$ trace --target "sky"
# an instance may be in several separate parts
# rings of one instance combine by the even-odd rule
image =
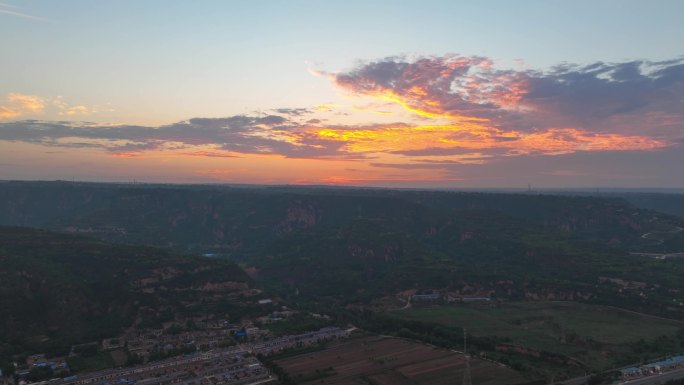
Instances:
[[[684,2],[678,0],[508,1],[248,1],[40,1],[0,0],[0,180],[64,180],[130,182],[298,184],[433,188],[522,188],[665,187],[684,188],[684,22]]]

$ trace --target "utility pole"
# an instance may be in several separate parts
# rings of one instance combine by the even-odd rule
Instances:
[[[467,337],[466,330],[464,327],[463,331],[464,339],[464,349],[463,351],[465,356],[466,362],[466,367],[464,372],[463,381],[463,385],[472,385],[472,381],[470,367],[470,360],[469,362],[470,357],[468,353],[467,352]]]

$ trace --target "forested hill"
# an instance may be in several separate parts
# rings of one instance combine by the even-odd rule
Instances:
[[[635,310],[679,318],[684,317],[684,311],[677,301],[683,289],[684,259],[658,259],[629,253],[675,253],[684,251],[683,221],[676,217],[634,207],[622,199],[555,195],[475,193],[296,187],[246,187],[89,184],[62,182],[0,182],[0,224],[38,227],[66,233],[83,234],[108,241],[170,248],[177,251],[214,255],[244,264],[258,283],[280,291],[283,296],[300,292],[300,298],[311,297],[363,303],[408,290],[435,289],[485,295],[514,300],[582,300],[622,306]]]
[[[357,221],[388,222],[403,226],[399,231],[444,236],[445,225],[458,223],[456,237],[478,236],[475,230],[488,232],[510,219],[534,226],[538,229],[634,251],[672,252],[684,247],[682,233],[670,232],[681,224],[683,220],[653,211],[636,208],[620,198],[605,198],[527,194],[470,193],[357,189],[263,187],[245,187],[95,184],[60,182],[0,182],[0,225],[36,227],[62,232],[85,234],[102,239],[127,243],[160,246],[186,250],[244,255],[263,251],[263,245],[302,230],[337,228]],[[516,226],[496,229],[503,236],[516,230]],[[655,234],[650,238],[641,238],[646,233]]]
[[[253,284],[240,268],[230,262],[206,258],[177,256],[153,248],[134,246],[119,246],[79,236],[57,234],[46,231],[11,227],[0,227],[0,301],[2,305],[0,321],[0,359],[18,353],[42,351],[65,355],[71,345],[116,336],[134,323],[139,327],[155,327],[177,315],[210,314],[231,315],[238,319],[245,311],[243,301],[232,301]]]
[[[612,194],[618,196],[636,207],[650,209],[678,216],[679,218],[684,218],[684,194],[660,193],[631,193],[627,194]]]

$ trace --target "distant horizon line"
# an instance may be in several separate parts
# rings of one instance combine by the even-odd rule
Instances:
[[[354,185],[324,184],[299,184],[277,183],[250,183],[228,182],[153,182],[135,179],[128,181],[95,181],[70,179],[0,179],[0,183],[61,183],[115,185],[177,186],[192,186],[233,187],[247,188],[251,187],[284,188],[311,188],[344,189],[385,190],[440,191],[499,191],[530,192],[587,192],[591,193],[612,192],[640,192],[644,193],[675,192],[684,193],[684,187],[608,187],[604,186],[582,187],[535,187],[534,185],[519,187],[506,186],[502,187],[437,187],[419,186],[413,187],[407,186],[401,187]]]

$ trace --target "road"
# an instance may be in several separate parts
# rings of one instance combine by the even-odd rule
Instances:
[[[671,380],[684,379],[684,368],[680,368],[660,374],[647,377],[639,378],[619,383],[618,385],[661,385]],[[586,377],[578,377],[557,383],[559,385],[584,385],[590,377]]]
[[[404,310],[402,309],[407,309],[411,307],[411,296],[409,295],[407,299],[406,305],[402,308],[400,309]]]
[[[679,227],[675,227],[673,230],[667,231],[656,231],[647,233],[642,235],[641,238],[650,240],[654,240],[658,241],[658,245],[664,243],[664,240],[650,237],[648,237],[652,234],[659,234],[657,233],[664,234],[672,234],[680,232],[684,230],[684,228]]]
[[[620,383],[619,385],[655,385],[664,384],[666,381],[680,379],[684,378],[684,368],[680,368],[657,375],[653,375],[648,377],[640,378]]]

